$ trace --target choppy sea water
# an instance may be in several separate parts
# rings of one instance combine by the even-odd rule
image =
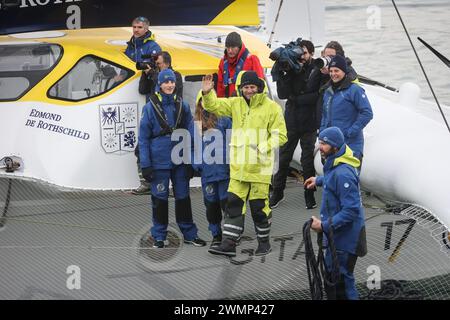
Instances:
[[[325,24],[326,28],[326,40],[337,40],[343,45],[346,55],[350,57],[356,70],[360,74],[398,88],[402,83],[410,81],[417,83],[422,88],[422,98],[434,101],[432,95],[392,3],[388,0],[326,0]],[[450,106],[450,69],[446,66],[430,51],[416,39],[420,37],[445,56],[450,59],[450,31],[448,22],[450,18],[450,0],[431,0],[427,1],[411,0],[397,0],[396,3],[405,24],[431,83],[440,103]]]

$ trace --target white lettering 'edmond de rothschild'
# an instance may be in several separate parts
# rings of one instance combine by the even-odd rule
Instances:
[[[77,5],[74,4],[67,6],[66,11],[67,15],[66,24],[67,29],[81,29],[81,8]],[[19,8],[26,8],[42,6],[64,4],[80,2],[83,0],[21,0],[21,4]]]
[[[81,2],[82,0],[36,0],[22,0],[21,3],[20,8],[26,8],[32,6],[30,7],[41,6],[45,6],[51,4],[61,4],[66,3]]]

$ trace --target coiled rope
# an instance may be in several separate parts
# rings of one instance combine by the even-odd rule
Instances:
[[[303,225],[303,236],[305,247],[305,259],[307,268],[311,299],[314,300],[324,300],[324,296],[323,291],[326,291],[328,300],[332,300],[336,299],[336,287],[339,277],[339,265],[335,246],[333,238],[333,231],[331,227],[328,236],[327,235],[328,247],[331,253],[331,260],[332,260],[330,273],[327,271],[324,265],[323,240],[323,232],[318,233],[317,239],[319,250],[316,258],[311,237],[311,232],[312,218]]]

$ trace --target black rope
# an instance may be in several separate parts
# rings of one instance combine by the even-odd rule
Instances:
[[[281,0],[280,3],[277,13],[272,30],[267,44],[268,47],[271,48],[272,42],[273,37],[275,33],[275,29],[278,22],[278,20],[283,3],[283,0]]]
[[[305,246],[305,257],[311,296],[311,300],[323,300],[324,298],[323,291],[325,290],[328,300],[336,300],[336,287],[339,277],[339,264],[333,237],[333,231],[330,226],[329,236],[327,236],[329,250],[331,251],[332,265],[331,272],[328,273],[324,265],[325,261],[323,251],[323,232],[319,232],[317,239],[319,249],[318,254],[316,259],[311,237],[311,232],[312,218],[303,225],[303,238]]]
[[[312,301],[313,300],[323,300],[323,289],[322,280],[319,267],[319,263],[316,259],[312,243],[311,236],[311,229],[312,219],[311,219],[304,223],[303,230],[303,236],[305,248],[305,257],[307,269],[310,291]],[[319,246],[319,252],[322,252],[321,248]]]
[[[324,262],[323,251],[321,247],[323,243],[323,233],[319,233],[318,238],[318,242],[321,249],[319,252],[319,258],[321,270],[322,275],[327,294],[328,300],[336,300],[336,286],[340,276],[339,269],[339,263],[338,259],[335,245],[334,240],[334,232],[332,226],[332,221],[330,216],[328,220],[329,224],[329,234],[327,235],[327,239],[328,247],[331,253],[331,271],[327,272],[324,267]]]
[[[423,44],[443,62],[446,66],[450,68],[450,60],[443,55],[422,39],[419,37],[416,38]]]
[[[402,25],[404,29],[409,41],[412,48],[420,66],[423,73],[430,89],[435,100],[437,104],[441,114],[449,132],[450,134],[450,127],[445,116],[435,93],[430,82],[422,64],[420,59],[414,46],[411,39],[406,27],[403,21],[399,11],[396,5],[394,0],[392,0],[392,2]]]
[[[6,195],[5,203],[1,218],[0,219],[0,228],[4,226],[6,222],[6,217],[9,206],[11,193],[12,185],[12,179],[8,179],[8,189]]]
[[[381,281],[380,285],[380,289],[373,289],[369,291],[367,295],[362,297],[363,300],[423,300],[424,298],[423,294],[418,290],[408,288],[408,281],[389,279]]]

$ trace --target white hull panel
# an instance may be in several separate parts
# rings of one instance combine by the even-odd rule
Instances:
[[[125,150],[114,150],[102,137],[106,132],[102,128],[102,106],[106,105],[117,106],[138,106],[134,121],[139,125],[141,111],[144,104],[144,97],[138,94],[130,95],[129,92],[137,92],[138,79],[131,84],[100,101],[76,106],[62,106],[46,104],[38,102],[20,102],[2,103],[1,107],[2,123],[0,127],[0,136],[4,137],[0,142],[1,157],[14,155],[20,157],[24,164],[23,168],[10,175],[40,180],[63,187],[98,190],[131,189],[139,185],[135,155],[132,148]],[[37,116],[44,112],[52,114],[48,119]],[[128,97],[135,99],[141,99],[131,101]],[[68,130],[59,129],[55,126],[61,127]],[[35,121],[32,126],[29,121]]]

